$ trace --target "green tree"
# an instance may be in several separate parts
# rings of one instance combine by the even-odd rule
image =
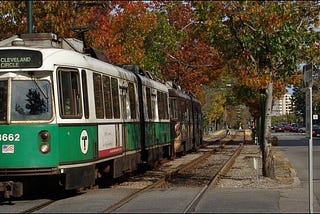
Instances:
[[[226,91],[206,86],[203,86],[203,90],[205,95],[205,99],[207,101],[204,103],[202,108],[204,113],[203,113],[206,119],[208,124],[212,124],[214,122],[220,121],[220,119],[222,119],[224,113],[226,102]]]
[[[294,88],[293,91],[292,95],[294,106],[294,107],[293,111],[295,115],[302,116],[303,118],[303,122],[305,123],[306,104],[306,99],[305,92],[303,89],[304,87],[301,81],[301,84]]]

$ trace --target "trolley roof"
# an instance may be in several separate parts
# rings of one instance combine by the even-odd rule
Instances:
[[[82,68],[111,75],[120,77],[126,79],[130,79],[134,78],[134,72],[138,75],[144,85],[164,91],[168,91],[167,87],[162,83],[157,80],[148,72],[137,73],[134,69],[129,69],[129,65],[123,66],[110,64],[108,59],[103,52],[93,48],[84,49],[82,41],[72,38],[67,38],[59,39],[55,34],[49,33],[42,33],[38,34],[23,34],[19,36],[13,36],[1,41],[0,42],[0,62],[9,63],[27,61],[26,57],[31,57],[30,64],[22,63],[21,66],[13,65],[11,67],[0,66],[0,72],[7,72],[11,70],[23,69],[35,71],[35,67],[40,70],[54,70],[54,65]],[[12,51],[12,54],[8,56],[8,51]],[[39,52],[43,56],[40,60]],[[4,50],[7,54],[1,54]],[[32,63],[33,62],[38,62],[38,64]],[[35,60],[31,60],[33,56]]]

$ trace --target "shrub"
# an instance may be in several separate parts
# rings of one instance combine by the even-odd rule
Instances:
[[[271,137],[271,145],[273,146],[277,146],[278,144],[278,138],[276,136],[272,136],[274,137]]]

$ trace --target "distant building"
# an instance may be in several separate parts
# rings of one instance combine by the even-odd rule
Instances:
[[[293,113],[293,109],[294,105],[292,102],[292,95],[288,93],[287,93],[281,98],[283,99],[278,99],[274,101],[274,103],[272,107],[272,116],[279,116],[288,114]]]

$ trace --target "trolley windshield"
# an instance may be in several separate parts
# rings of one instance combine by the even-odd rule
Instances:
[[[0,122],[21,121],[32,121],[47,120],[51,119],[52,115],[51,89],[49,81],[45,80],[11,80],[11,84],[9,84],[10,79],[4,81],[0,81],[0,101],[3,105],[0,105]],[[10,102],[10,105],[7,103]]]

